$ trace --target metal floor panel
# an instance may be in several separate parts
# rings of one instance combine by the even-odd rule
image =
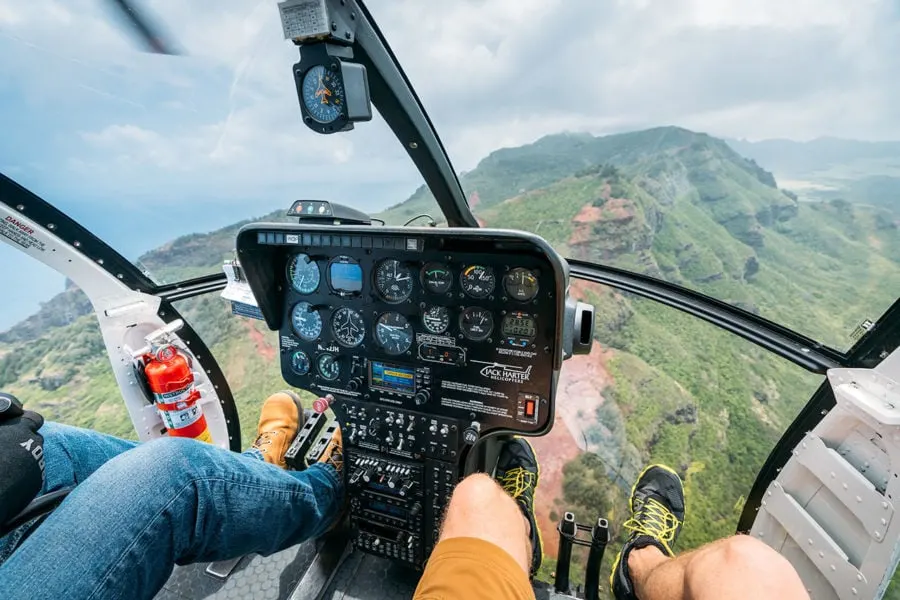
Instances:
[[[212,577],[204,571],[209,563],[202,563],[176,568],[169,580],[154,600],[286,600],[289,596],[311,563],[316,553],[316,543],[308,542],[287,549],[267,557],[253,555],[243,558],[229,578],[224,581]]]
[[[323,597],[328,600],[408,600],[412,597],[421,574],[414,570],[400,566],[382,558],[360,552],[355,550],[344,562]]]
[[[395,565],[386,559],[354,551],[342,565],[323,597],[324,600],[408,600],[412,598],[420,576],[419,572]],[[553,594],[547,584],[538,584],[535,588],[536,600],[563,600],[570,597]]]
[[[255,555],[244,558],[226,581],[215,579],[205,572],[208,562],[176,568],[166,585],[156,596],[156,600],[285,600],[289,598],[316,555],[318,543],[308,542],[266,557]],[[392,563],[385,559],[353,550],[343,562],[321,598],[325,600],[408,600],[412,598],[420,576],[420,572]],[[548,585],[540,584],[535,587],[536,600],[565,600],[571,597],[553,594]]]

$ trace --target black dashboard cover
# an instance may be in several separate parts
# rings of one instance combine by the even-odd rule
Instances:
[[[544,239],[526,232],[467,228],[406,228],[259,223],[242,227],[237,238],[238,258],[269,329],[279,331],[282,373],[287,382],[297,388],[371,406],[408,411],[431,418],[445,418],[462,428],[477,420],[481,436],[491,433],[542,435],[552,427],[556,383],[563,356],[562,334],[568,276],[567,264]],[[425,285],[426,265],[436,264],[450,273],[449,289],[437,291]],[[314,277],[297,287],[292,279],[291,266],[299,255]],[[533,288],[517,300],[506,281],[524,272]],[[399,279],[399,296],[386,292],[376,273],[383,264],[386,277]],[[464,284],[474,268],[494,281],[474,290]],[[484,328],[473,334],[464,317],[472,312],[479,317],[491,316]],[[376,449],[411,458],[419,454],[415,448],[394,451],[383,441]],[[293,312],[299,303],[307,310],[298,322],[309,329],[298,332]],[[425,322],[424,314],[437,306],[443,322]],[[335,332],[352,325],[350,343]],[[385,334],[395,334],[399,342],[384,344]],[[359,278],[359,285],[347,284],[346,277]]]

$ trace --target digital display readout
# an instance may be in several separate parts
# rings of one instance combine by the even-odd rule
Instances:
[[[536,337],[536,324],[535,319],[529,316],[517,314],[512,314],[507,316],[503,319],[502,326],[502,334],[505,336],[512,336],[530,338]]]
[[[409,368],[376,361],[370,362],[370,387],[387,391],[411,395],[415,394],[415,373],[414,369]]]
[[[331,286],[335,291],[342,292],[356,293],[362,291],[363,277],[363,273],[359,264],[347,262],[332,262],[330,266],[330,278]]]
[[[406,518],[408,512],[402,508],[379,501],[371,501],[368,506],[371,510],[396,516],[402,518]]]

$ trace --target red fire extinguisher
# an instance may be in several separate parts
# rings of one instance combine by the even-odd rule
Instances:
[[[167,344],[152,349],[150,353],[144,355],[144,373],[153,395],[157,409],[170,436],[192,438],[206,442],[212,442],[207,422],[199,403],[200,393],[195,389],[193,372],[188,358],[173,345]]]

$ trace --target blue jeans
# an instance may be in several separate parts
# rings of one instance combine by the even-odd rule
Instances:
[[[319,464],[301,472],[285,471],[265,462],[255,449],[239,454],[189,439],[165,438],[141,444],[55,423],[46,423],[40,431],[45,439],[46,478],[44,492],[77,485],[67,499],[0,566],[0,599],[49,599],[152,598],[169,578],[175,564],[222,560],[253,553],[268,555],[324,533],[338,517],[344,494],[340,477],[332,466]],[[10,552],[23,534],[22,528],[0,540],[0,561]]]

